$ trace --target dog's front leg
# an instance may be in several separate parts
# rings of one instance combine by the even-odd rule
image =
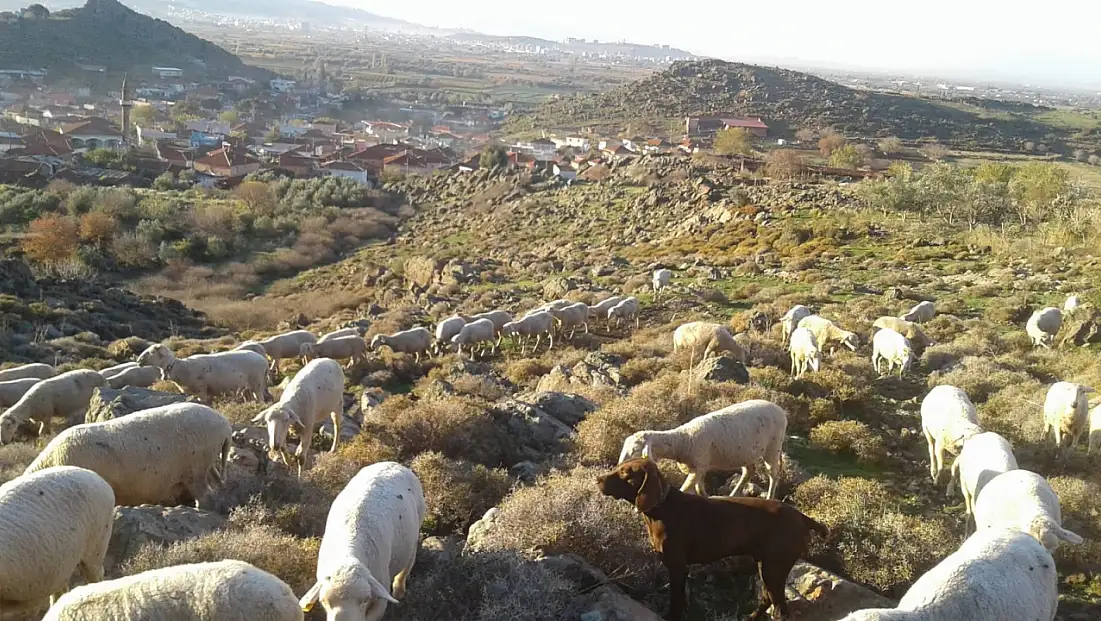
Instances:
[[[670,582],[670,609],[668,617],[668,621],[683,621],[687,606],[687,595],[686,591],[687,567],[685,563],[677,562],[670,564],[667,560],[666,565],[669,572]]]

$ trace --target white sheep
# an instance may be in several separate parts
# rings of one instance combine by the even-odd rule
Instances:
[[[513,317],[508,311],[496,310],[473,315],[472,317],[468,318],[468,322],[480,319],[488,319],[493,322],[496,339],[494,347],[494,352],[499,347],[504,338],[503,331],[503,326],[512,321]]]
[[[1074,314],[1081,306],[1079,298],[1077,295],[1070,295],[1065,301],[1063,308],[1063,313],[1069,316]]]
[[[473,360],[479,348],[488,342],[492,348],[497,330],[490,319],[485,318],[475,320],[464,325],[458,334],[452,337],[451,344],[457,346],[457,353],[461,358],[464,345],[470,346],[471,354]]]
[[[952,464],[952,473],[947,491],[948,498],[952,495],[953,482],[958,480],[965,500],[965,508],[967,516],[974,516],[974,506],[976,498],[989,481],[1002,473],[1017,469],[1018,465],[1009,442],[999,434],[992,432],[984,432],[972,436],[965,441],[959,454]]]
[[[889,376],[896,368],[900,378],[910,370],[914,357],[912,345],[904,336],[893,330],[885,328],[877,331],[872,340],[873,348],[871,359],[875,371],[882,375],[880,360],[887,362],[886,372]]]
[[[33,363],[2,370],[0,370],[0,381],[10,381],[18,379],[36,378],[37,379],[48,379],[57,375],[56,369],[51,365],[40,363]]]
[[[1046,439],[1049,431],[1053,434],[1057,450],[1061,452],[1064,448],[1064,437],[1070,437],[1070,447],[1072,451],[1077,448],[1081,436],[1089,427],[1089,409],[1088,394],[1096,391],[1092,388],[1071,382],[1057,382],[1050,387],[1045,399],[1044,408],[1044,426],[1040,439],[1041,443]]]
[[[36,378],[24,378],[13,380],[0,382],[0,408],[6,408],[10,407],[16,403],[29,391],[31,387],[43,380]]]
[[[113,389],[120,389],[129,386],[144,388],[149,388],[162,378],[162,370],[154,366],[135,366],[124,370],[108,378],[107,383]]]
[[[224,416],[209,407],[196,403],[177,403],[140,411],[107,421],[75,425],[58,434],[26,469],[25,475],[59,465],[77,466],[94,471],[111,485],[118,505],[160,504],[172,507],[188,496],[197,506],[211,488],[211,480],[221,483],[231,446],[232,426]]]
[[[579,302],[559,309],[549,311],[555,319],[555,324],[558,331],[559,335],[563,334],[568,327],[571,331],[568,339],[572,340],[578,326],[583,326],[587,334],[589,332],[588,321],[589,310],[587,305]]]
[[[136,361],[142,366],[155,366],[163,370],[162,378],[176,384],[182,392],[193,395],[205,403],[210,403],[213,397],[235,395],[243,391],[256,400],[271,401],[267,380],[268,360],[254,351],[242,350],[222,352],[213,354],[199,354],[179,359],[164,345],[154,344],[141,353]]]
[[[275,370],[279,360],[299,357],[302,344],[318,342],[317,336],[307,330],[297,330],[272,336],[258,341],[271,361],[271,369]]]
[[[669,286],[672,278],[672,272],[667,269],[658,269],[652,273],[652,286],[656,298],[660,297],[661,292]]]
[[[1018,530],[1031,536],[1050,552],[1054,552],[1062,541],[1075,545],[1083,543],[1082,537],[1062,527],[1060,502],[1057,495],[1045,478],[1031,471],[1016,469],[999,475],[990,480],[976,499],[974,513],[977,530],[988,529],[1010,528]]]
[[[926,323],[932,320],[936,316],[935,306],[932,302],[926,301],[921,301],[913,307],[905,314],[900,316],[899,318],[909,322],[920,323]]]
[[[589,320],[607,319],[608,315],[608,311],[624,299],[626,299],[622,296],[614,295],[598,303],[589,307]]]
[[[139,366],[136,362],[130,361],[131,362],[126,362],[103,369],[99,370],[99,373],[104,376],[104,378],[109,380],[112,377],[128,369]]]
[[[375,335],[370,344],[370,349],[374,351],[384,346],[388,346],[396,353],[415,354],[415,361],[419,362],[422,353],[428,353],[432,345],[432,333],[424,327],[418,327],[403,331],[390,335]]]
[[[317,343],[324,342],[330,340],[347,337],[357,337],[361,336],[359,329],[354,327],[350,327],[346,328],[343,328],[327,333],[317,339]]]
[[[1091,410],[1089,420],[1088,449],[1088,454],[1092,454],[1094,450],[1101,450],[1101,405],[1097,405]]]
[[[554,318],[549,311],[538,311],[529,314],[516,321],[510,322],[503,327],[502,332],[503,336],[516,336],[521,346],[521,355],[525,352],[524,338],[537,337],[532,352],[537,349],[545,333],[549,339],[549,348],[553,349],[554,338],[553,333]]]
[[[933,388],[924,398],[921,405],[921,420],[923,432],[927,441],[930,459],[930,474],[934,483],[938,481],[940,474],[944,467],[945,452],[958,455],[965,441],[969,438],[984,431],[979,425],[976,409],[966,393],[962,389],[948,385],[941,385]]]
[[[972,535],[953,553],[923,575],[911,586],[895,608],[867,609],[853,612],[840,621],[968,621],[988,620],[1053,621],[1058,605],[1057,574],[1055,562],[1048,551],[1030,537],[1019,532],[1007,529],[984,529]]]
[[[1026,324],[1026,331],[1033,345],[1050,349],[1054,341],[1055,336],[1062,326],[1062,312],[1056,307],[1047,307],[1032,313]]]
[[[301,346],[300,353],[304,363],[319,358],[330,358],[336,360],[348,360],[346,368],[350,368],[359,362],[365,362],[367,358],[367,342],[357,334],[356,336],[345,336],[315,343],[305,343]]]
[[[819,348],[824,351],[828,345],[832,354],[836,344],[843,345],[855,352],[859,344],[859,337],[854,333],[843,330],[830,321],[817,315],[810,315],[801,319],[796,326],[809,329],[814,334]]]
[[[112,532],[115,498],[110,486],[96,473],[77,467],[56,467],[16,478],[0,486],[0,613],[33,612],[53,603],[56,596],[68,589],[72,575],[78,568],[86,581],[93,583],[103,579],[103,563]]]
[[[267,353],[263,346],[258,341],[250,340],[241,343],[232,350],[230,351],[251,351],[260,355],[267,359]]]
[[[799,325],[802,319],[814,315],[814,313],[809,307],[802,305],[796,305],[787,311],[781,318],[782,342],[787,344],[792,334]]]
[[[636,330],[640,324],[640,315],[641,307],[639,301],[633,296],[626,298],[610,309],[607,317],[610,328],[613,324],[617,326],[621,320],[629,322],[632,317],[635,321]]]
[[[82,421],[95,389],[106,385],[106,380],[98,372],[85,369],[79,369],[39,381],[28,389],[26,393],[10,408],[0,415],[0,445],[11,441],[19,425],[29,420],[38,423],[40,434],[52,418],[65,418],[71,423]]]
[[[749,361],[746,352],[735,340],[727,328],[720,324],[696,321],[680,325],[674,332],[673,337],[674,352],[684,349],[688,349],[690,353],[690,366],[694,367],[696,359],[702,361],[721,352],[727,352],[744,365]]]
[[[239,560],[222,561],[171,566],[77,588],[61,597],[42,621],[115,621],[143,619],[161,621],[196,621],[201,620],[234,621],[302,621],[303,615],[298,600],[291,588],[278,577]]]
[[[411,470],[395,462],[380,462],[364,468],[351,480],[331,504],[318,556],[316,575],[318,580],[300,600],[303,610],[309,612],[319,600],[331,621],[346,620],[377,621],[383,617],[388,603],[396,603],[404,597],[407,579],[416,559],[420,528],[427,511],[421,483]]]
[[[296,427],[300,441],[295,454],[299,476],[307,465],[312,437],[317,425],[329,417],[334,427],[334,437],[330,452],[335,451],[338,445],[343,414],[343,394],[345,375],[339,363],[329,358],[318,358],[308,363],[295,375],[281,395],[279,401],[258,414],[252,419],[253,423],[265,423],[269,438],[269,450],[283,458],[284,463],[289,465],[286,449],[286,442],[290,426]]]
[[[533,309],[527,314],[533,314],[540,311],[546,311],[557,310],[573,304],[572,300],[564,299],[559,299],[549,302],[539,307]]]
[[[791,361],[791,372],[797,379],[807,372],[808,367],[815,372],[819,372],[821,355],[816,342],[813,332],[805,328],[796,328],[791,334],[790,339],[789,350]]]
[[[755,471],[757,461],[764,461],[770,479],[766,498],[773,498],[779,476],[787,423],[787,414],[781,407],[764,400],[748,400],[696,418],[674,429],[666,431],[640,431],[629,436],[624,442],[619,459],[620,463],[633,458],[671,459],[681,464],[689,473],[680,491],[694,490],[699,496],[706,496],[705,479],[708,472],[741,469],[741,476],[729,495],[734,496]]]
[[[915,355],[919,355],[932,343],[918,324],[895,317],[880,317],[873,324],[873,329],[890,329],[903,335],[911,344],[914,349]]]
[[[436,327],[434,349],[437,354],[442,353],[450,343],[452,338],[458,334],[467,322],[467,318],[459,315],[454,315],[439,322]]]

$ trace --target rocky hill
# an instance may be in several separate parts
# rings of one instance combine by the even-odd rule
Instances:
[[[1025,140],[1058,140],[1052,129],[1022,114],[1005,114],[995,117],[950,107],[937,102],[913,97],[855,90],[799,71],[714,60],[674,62],[667,70],[603,93],[553,101],[512,120],[510,127],[514,131],[589,126],[623,128],[634,123],[635,131],[643,123],[668,126],[694,114],[758,115],[779,129],[820,128],[832,127],[851,136],[897,136],[904,139],[934,138],[946,143],[1012,147]]]
[[[214,44],[190,34],[162,20],[154,19],[130,9],[115,0],[88,0],[83,7],[60,11],[48,15],[29,11],[5,14],[0,20],[0,65],[8,68],[49,69],[55,76],[82,72],[78,64],[104,66],[108,72],[136,72],[147,76],[150,66],[161,65],[179,67],[192,76],[224,77],[229,75],[266,76],[269,72],[245,65],[239,58]]]

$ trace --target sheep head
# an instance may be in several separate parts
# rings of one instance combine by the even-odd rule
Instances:
[[[18,423],[13,417],[6,415],[0,415],[0,445],[7,444],[13,440],[18,424]]]
[[[319,600],[326,611],[328,621],[361,621],[371,618],[380,618],[387,603],[398,603],[386,587],[375,578],[367,567],[357,560],[349,559],[346,563],[336,568],[326,576],[318,580],[300,600],[300,605],[303,611],[310,612]]]
[[[653,432],[645,431],[641,431],[630,435],[625,440],[617,463],[621,464],[631,459],[642,458],[657,458],[653,456],[653,444],[654,436]]]
[[[278,403],[269,407],[258,414],[252,419],[253,423],[263,423],[267,426],[269,441],[269,450],[274,453],[281,453],[285,451],[286,441],[291,425],[304,430],[304,424],[296,413],[286,405]],[[308,434],[302,433],[302,442],[309,442]]]
[[[387,344],[387,336],[379,334],[372,339],[370,343],[370,350],[378,350],[382,346]]]
[[[851,332],[841,331],[842,337],[841,344],[847,347],[852,351],[856,351],[860,343],[860,337],[856,334]]]
[[[138,357],[136,361],[139,366],[155,366],[163,369],[176,358],[172,351],[162,344],[154,344],[142,352]]]

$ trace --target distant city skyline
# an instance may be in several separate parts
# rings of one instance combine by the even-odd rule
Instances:
[[[610,0],[571,6],[570,10],[556,11],[557,5],[531,5],[529,10],[487,2],[454,2],[442,0],[409,0],[399,3],[376,0],[322,0],[330,4],[351,6],[384,16],[441,28],[465,28],[493,35],[531,36],[561,41],[567,37],[671,45],[696,54],[746,62],[933,75],[956,79],[991,80],[1101,90],[1101,47],[1093,45],[1101,18],[1101,3],[1090,0],[1049,0],[1041,4],[1016,0],[1004,0],[995,6],[981,0],[929,0],[919,5],[892,5],[866,0],[825,3],[815,0],[790,0],[782,6],[732,4],[718,0],[683,0],[678,3],[652,0]]]

